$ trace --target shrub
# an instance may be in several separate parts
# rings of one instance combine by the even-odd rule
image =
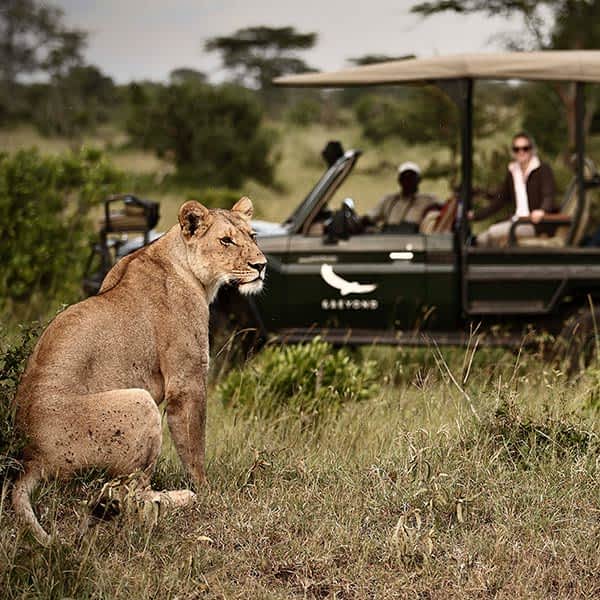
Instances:
[[[317,100],[310,98],[305,98],[294,103],[285,113],[285,117],[288,122],[303,127],[319,122],[321,115],[321,105]]]
[[[0,309],[14,308],[18,305],[26,306],[42,291],[46,310],[56,297],[62,302],[75,300],[78,294],[84,263],[88,255],[91,228],[88,217],[89,209],[106,195],[117,190],[122,184],[122,175],[111,167],[100,152],[89,149],[56,157],[41,156],[36,150],[22,150],[11,156],[0,155],[0,262],[2,266],[0,277]]]
[[[327,343],[317,338],[310,343],[291,346],[273,346],[267,348],[244,367],[233,370],[218,387],[218,394],[225,405],[266,416],[274,414],[282,409],[287,408],[305,417],[313,418],[331,410],[336,410],[344,403],[365,400],[377,392],[375,361],[365,360],[359,364],[352,360],[346,350],[335,350]]]
[[[397,100],[392,97],[373,95],[369,95],[360,97],[355,106],[355,112],[357,120],[361,126],[365,137],[374,142],[380,142],[386,138],[397,134],[401,131],[405,118],[405,107]]]
[[[155,150],[159,156],[172,152],[179,176],[184,180],[238,188],[249,177],[266,184],[272,183],[273,167],[270,156],[274,139],[272,132],[262,126],[263,113],[260,105],[249,91],[237,86],[225,85],[216,87],[191,81],[159,88],[151,94],[140,88],[135,89],[136,98],[132,104],[134,112],[128,123],[128,130],[135,141]]]
[[[562,457],[566,455],[579,456],[589,451],[596,453],[599,446],[599,439],[596,433],[586,430],[579,424],[571,422],[565,419],[558,419],[545,415],[543,419],[535,420],[529,416],[523,414],[512,402],[505,401],[499,405],[494,414],[483,421],[481,427],[497,444],[503,451],[512,464],[518,465],[524,468],[531,468],[535,462],[558,456]]]
[[[22,448],[24,440],[15,430],[14,419],[14,412],[12,402],[21,375],[25,367],[26,361],[41,331],[41,327],[37,322],[27,326],[21,327],[20,335],[17,341],[10,344],[7,339],[0,340],[0,482],[12,471],[17,468],[18,464],[16,460]]]
[[[550,156],[556,155],[568,145],[566,120],[564,108],[556,91],[547,83],[531,83],[526,88],[523,104],[523,128],[533,135],[542,152]]]

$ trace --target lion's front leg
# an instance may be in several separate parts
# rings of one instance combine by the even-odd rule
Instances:
[[[186,386],[168,386],[165,395],[168,426],[178,454],[184,466],[197,486],[201,486],[206,482],[205,461],[206,394],[206,385],[203,381],[190,385],[188,381]]]

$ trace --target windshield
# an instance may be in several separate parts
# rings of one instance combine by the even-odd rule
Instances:
[[[294,224],[298,226],[304,221],[325,191],[329,189],[343,172],[348,170],[350,162],[354,163],[360,154],[360,151],[350,150],[331,167],[327,169],[321,178],[305,198],[289,217],[284,222],[284,224]]]

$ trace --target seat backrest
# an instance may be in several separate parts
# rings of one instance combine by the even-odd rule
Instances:
[[[561,226],[557,228],[554,237],[558,238],[562,243],[561,245],[578,245],[581,241],[586,231],[590,215],[590,195],[586,192],[583,205],[578,214],[579,202],[579,198],[577,182],[576,178],[573,178],[566,189],[560,212],[572,218],[572,223],[567,226]]]
[[[453,227],[456,216],[458,205],[458,199],[456,196],[452,196],[442,208],[436,223],[434,231],[437,233],[445,233],[452,232]]]

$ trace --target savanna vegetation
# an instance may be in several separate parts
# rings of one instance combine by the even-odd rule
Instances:
[[[82,298],[80,282],[105,196],[120,190],[161,201],[160,231],[174,225],[180,203],[192,197],[210,206],[229,206],[242,194],[252,197],[259,218],[282,220],[295,208],[325,167],[319,153],[330,138],[365,151],[346,191],[364,212],[395,187],[396,164],[415,159],[425,169],[422,189],[446,198],[457,184],[459,116],[449,99],[435,88],[346,90],[337,92],[281,90],[270,85],[273,76],[309,70],[301,52],[316,43],[316,34],[288,28],[250,27],[205,42],[205,51],[219,53],[230,80],[218,86],[192,67],[174,69],[168,82],[140,81],[121,86],[82,58],[87,33],[67,28],[60,13],[45,2],[7,0],[0,11],[0,294],[0,598],[591,598],[600,595],[599,446],[600,368],[593,365],[576,380],[568,380],[559,366],[542,361],[546,348],[516,352],[479,348],[476,332],[467,348],[441,350],[434,346],[416,350],[381,348],[335,349],[320,340],[294,347],[272,345],[243,364],[227,365],[227,347],[215,347],[209,406],[207,464],[210,483],[194,506],[164,515],[135,506],[82,532],[84,517],[107,482],[101,473],[87,473],[68,485],[48,483],[34,498],[43,526],[58,535],[51,547],[41,550],[14,520],[8,496],[23,442],[15,431],[11,402],[27,357],[42,328],[63,306]],[[570,88],[492,83],[476,87],[475,185],[489,190],[501,181],[511,134],[524,126],[533,133],[563,187],[570,177]],[[521,14],[528,29],[520,41],[539,48],[598,47],[596,20],[587,17],[597,2],[431,2],[414,7],[423,16],[446,10]],[[165,446],[153,481],[156,490],[188,485],[165,428]],[[600,115],[592,86],[586,123],[590,155],[600,160]],[[348,58],[353,65],[407,57],[383,55]],[[537,3],[551,16],[540,22]]]

